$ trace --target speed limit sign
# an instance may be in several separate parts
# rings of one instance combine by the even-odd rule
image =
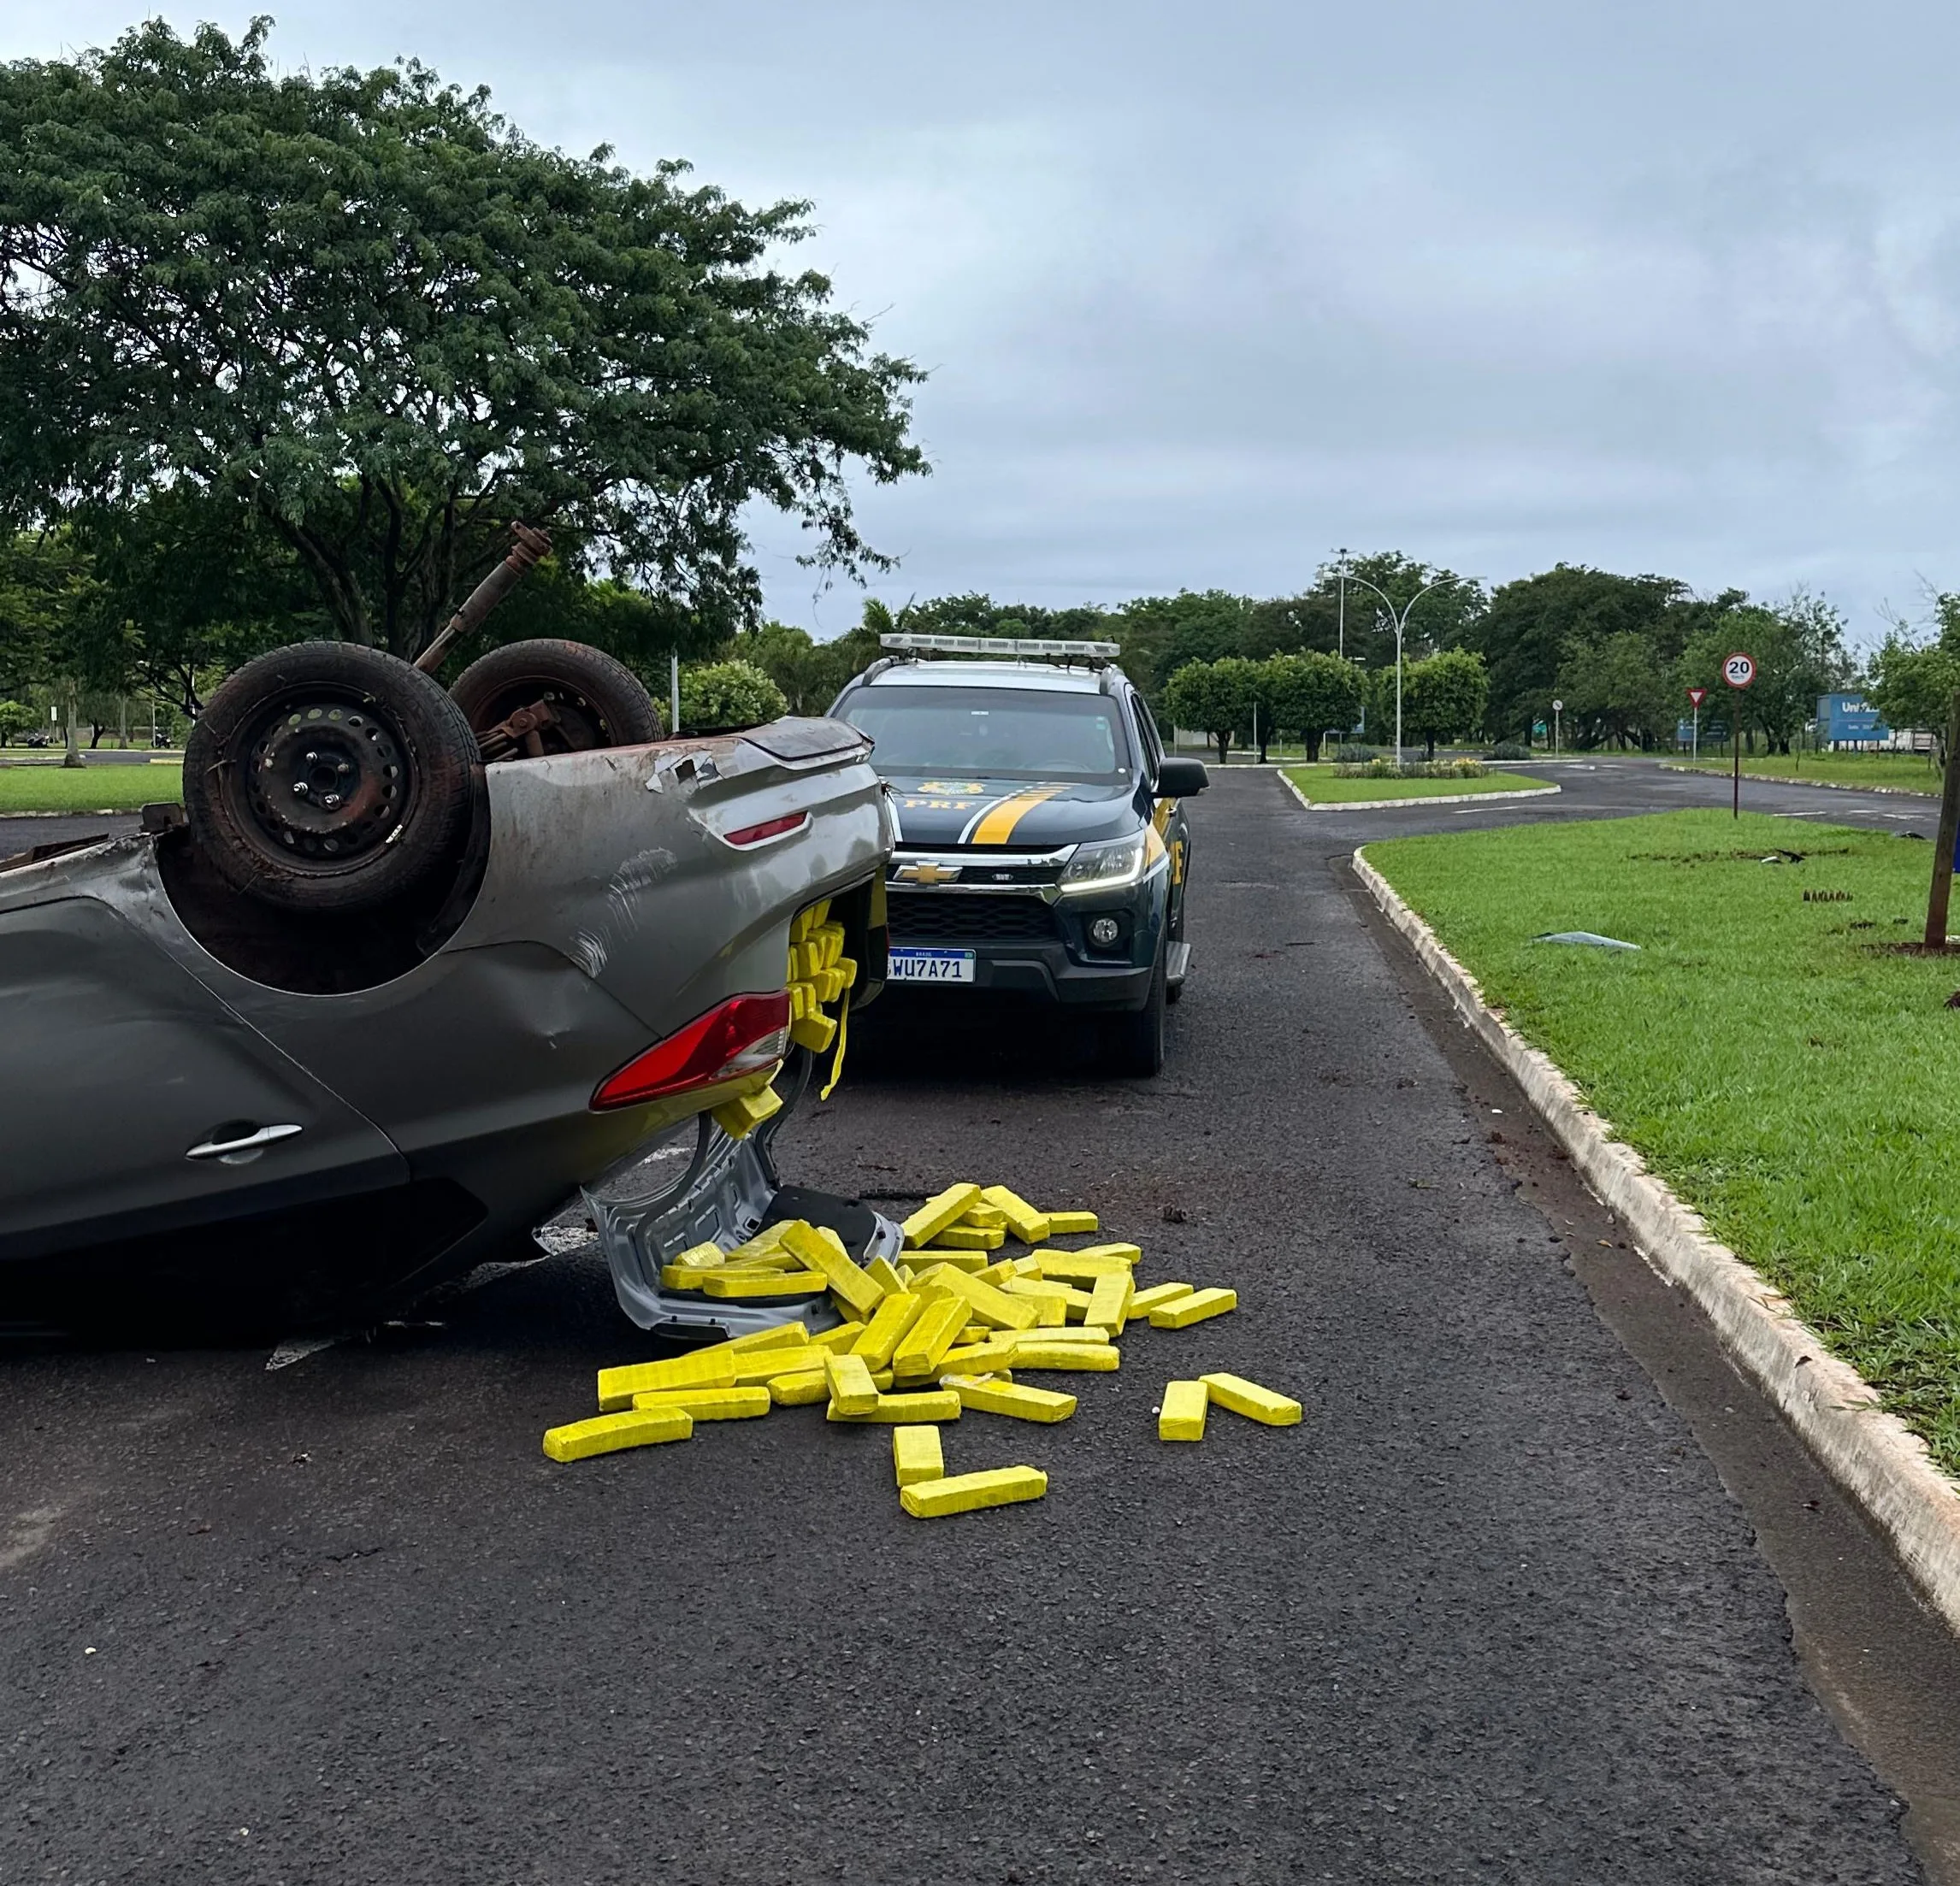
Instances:
[[[1727,656],[1722,665],[1723,679],[1729,687],[1739,690],[1750,687],[1756,676],[1756,665],[1750,655],[1739,651]]]

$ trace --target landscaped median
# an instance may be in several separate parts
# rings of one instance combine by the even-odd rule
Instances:
[[[181,799],[181,761],[174,755],[166,763],[86,764],[79,769],[62,768],[58,762],[0,764],[0,816],[36,812],[89,812],[136,810],[145,804]]]
[[[1721,1241],[1786,1294],[1800,1317],[1927,1441],[1947,1473],[1960,1473],[1960,958],[1910,954],[1926,908],[1928,846],[1885,834],[1693,810],[1650,817],[1414,838],[1369,846],[1365,857],[1479,983],[1485,1001],[1568,1076],[1592,1108]],[[1547,934],[1579,930],[1638,945],[1635,952],[1534,940]]]
[[[1558,792],[1556,784],[1525,775],[1489,771],[1472,775],[1402,777],[1392,774],[1337,773],[1332,764],[1314,763],[1283,767],[1282,773],[1308,804],[1369,806],[1407,799],[1456,799],[1488,794]]]
[[[1902,753],[1826,752],[1796,755],[1744,754],[1742,766],[1743,779],[1887,792],[1910,792],[1937,796],[1940,790],[1940,775],[1929,757]],[[1709,772],[1727,777],[1733,771],[1732,759],[1665,762],[1668,770]]]

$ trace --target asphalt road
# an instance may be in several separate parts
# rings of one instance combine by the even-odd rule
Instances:
[[[506,1271],[446,1306],[440,1327],[381,1332],[268,1373],[263,1353],[17,1350],[0,1359],[0,1881],[672,1882],[1101,1880],[1895,1883],[1922,1878],[1903,1819],[1929,1854],[1943,1839],[1952,1658],[1868,1537],[1582,1193],[1328,863],[1361,839],[1440,825],[1459,809],[1306,816],[1266,774],[1231,773],[1194,806],[1193,976],[1157,1083],[1101,1082],[1056,1037],[1022,1045],[926,1029],[864,1058],[835,1099],[784,1136],[787,1177],[900,1201],[966,1176],[1095,1207],[1146,1248],[1146,1275],[1236,1284],[1241,1311],[1190,1333],[1133,1332],[1120,1375],[1078,1378],[1081,1413],[1052,1429],[971,1416],[945,1432],[956,1469],[1030,1460],[1053,1476],[1042,1504],[928,1525],[900,1512],[883,1432],[827,1428],[815,1409],[703,1429],[690,1444],[561,1469],[537,1452],[541,1428],[585,1412],[593,1368],[642,1353],[589,1255]],[[1151,1413],[1166,1378],[1223,1366],[1301,1395],[1305,1425],[1272,1432],[1218,1415],[1201,1447],[1162,1447]],[[1648,809],[1710,784],[1602,767],[1556,799],[1472,810],[1470,823]],[[1898,803],[1786,789],[1798,810],[1882,819]]]

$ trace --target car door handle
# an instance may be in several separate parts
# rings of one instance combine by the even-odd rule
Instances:
[[[236,1160],[239,1163],[256,1155],[268,1146],[302,1134],[304,1128],[295,1123],[267,1125],[235,1137],[210,1140],[190,1148],[185,1156],[190,1160]]]

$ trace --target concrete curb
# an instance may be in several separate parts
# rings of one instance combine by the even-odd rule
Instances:
[[[1886,796],[1897,796],[1939,800],[1939,793],[1894,787],[1855,785],[1850,782],[1761,775],[1745,771],[1740,775],[1743,781],[1815,789],[1858,792]],[[1732,774],[1700,767],[1681,765],[1662,762],[1657,769],[1716,779],[1733,778]]]
[[[1609,1129],[1550,1058],[1529,1046],[1483,1000],[1474,981],[1358,850],[1353,860],[1357,876],[1451,999],[1462,1018],[1517,1082],[1596,1195],[1626,1223],[1640,1254],[1668,1283],[1684,1288],[1711,1321],[1727,1353],[1777,1406],[1832,1478],[1858,1504],[1893,1547],[1912,1579],[1950,1627],[1960,1632],[1960,1488],[1935,1466],[1923,1441],[1879,1406],[1876,1393],[1852,1367],[1829,1354],[1816,1335],[1798,1321],[1788,1300],[1707,1231],[1701,1219],[1649,1172],[1631,1149],[1609,1137]]]
[[[1363,810],[1395,809],[1498,801],[1507,802],[1560,793],[1563,789],[1557,785],[1493,792],[1427,795],[1387,799],[1315,803],[1308,800],[1283,768],[1273,768],[1280,780],[1305,810],[1314,813],[1346,812]]]

